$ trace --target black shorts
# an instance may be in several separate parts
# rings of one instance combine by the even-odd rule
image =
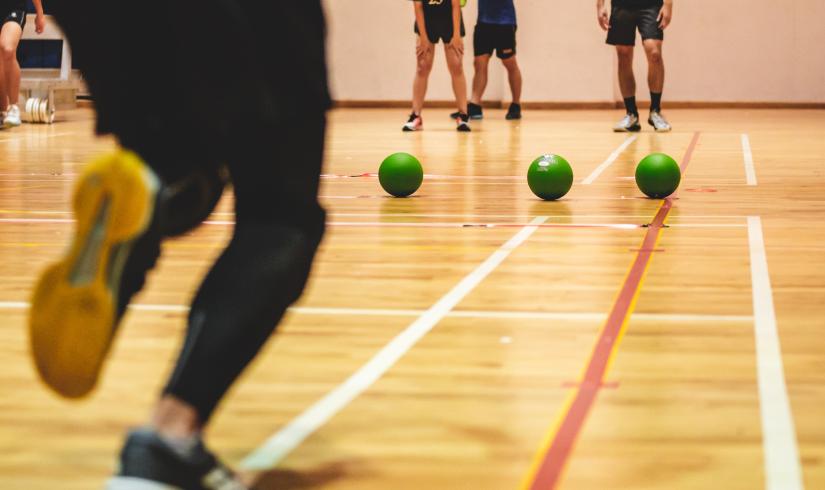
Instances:
[[[638,8],[613,7],[610,21],[610,27],[607,37],[607,44],[614,45],[631,46],[635,45],[637,28],[643,40],[650,39],[664,40],[664,32],[659,26],[658,18],[662,5],[655,5],[650,7]]]
[[[453,23],[452,18],[440,19],[442,18],[425,18],[425,24],[428,38],[433,44],[437,44],[441,39],[446,44],[452,40],[453,36]],[[466,35],[463,16],[460,22],[460,34],[462,38]],[[419,35],[419,31],[417,23],[414,26],[414,32]]]
[[[513,57],[516,53],[516,34],[517,26],[513,25],[507,25],[480,23],[476,25],[474,33],[474,56],[491,55],[495,51],[498,58],[503,60]]]
[[[7,23],[12,22],[16,23],[20,25],[21,29],[25,27],[26,21],[26,13],[25,8],[21,10],[15,10],[0,12],[0,15],[6,14],[3,18],[2,25],[4,25]]]

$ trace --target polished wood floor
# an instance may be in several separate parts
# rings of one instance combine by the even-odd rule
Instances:
[[[504,122],[502,111],[489,111],[471,134],[456,134],[445,110],[428,110],[423,133],[402,134],[403,110],[339,110],[332,113],[322,198],[330,214],[330,224],[306,294],[219,410],[207,437],[222,458],[236,465],[342,383],[412,323],[436,316],[434,326],[362,393],[341,408],[275,466],[257,475],[261,489],[535,489],[794,489],[794,469],[802,470],[798,483],[811,490],[825,486],[825,111],[673,110],[667,114],[677,130],[669,134],[640,133],[635,140],[609,131],[615,111],[526,112],[523,122]],[[0,489],[99,489],[112,469],[125,429],[143,423],[181,342],[187,304],[199,280],[231,233],[231,197],[223,201],[209,225],[166,245],[164,257],[123,327],[99,390],[82,403],[59,400],[38,383],[29,360],[24,329],[30,287],[38,270],[62,252],[72,228],[68,205],[73,180],[87,159],[112,147],[112,141],[92,137],[93,113],[80,110],[64,122],[0,132]],[[642,198],[632,179],[635,163],[652,150],[669,153],[688,167],[679,194],[664,209],[661,202]],[[577,184],[560,202],[541,202],[531,195],[524,178],[530,160],[548,151],[563,155],[573,164]],[[428,176],[416,197],[396,200],[383,195],[373,174],[383,157],[398,150],[419,155]],[[547,455],[566,445],[554,480],[539,476]],[[591,385],[588,370],[606,359],[601,385]],[[481,274],[479,267],[497,251],[506,255]],[[754,169],[749,186],[745,145],[751,149]],[[445,295],[458,286],[458,303],[445,305]],[[665,227],[648,227],[658,216],[666,216]],[[586,410],[575,400],[595,394]],[[612,346],[608,359],[598,349],[605,342]],[[526,228],[536,217],[547,218],[539,227]],[[622,326],[619,336],[610,336],[609,326]]]

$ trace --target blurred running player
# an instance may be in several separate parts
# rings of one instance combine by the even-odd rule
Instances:
[[[162,241],[197,227],[216,204],[229,177],[234,184],[236,225],[230,242],[203,281],[190,307],[186,337],[175,367],[145,426],[130,433],[123,447],[117,472],[106,487],[112,490],[138,489],[235,490],[247,487],[206,449],[201,435],[226,392],[267,341],[288,306],[300,296],[324,230],[325,214],[317,199],[325,130],[325,112],[329,105],[324,54],[324,22],[320,1],[197,0],[121,2],[108,0],[53,0],[53,11],[72,45],[75,65],[81,69],[93,95],[98,115],[97,132],[114,134],[123,148],[88,164],[79,180],[73,202],[76,219],[75,235],[66,255],[43,273],[33,295],[29,335],[35,364],[44,383],[65,397],[80,398],[92,391],[131,298],[143,287],[146,275],[160,257]],[[174,105],[157,108],[158,102],[170,94],[180,94]],[[271,19],[290,19],[273,30]],[[283,76],[283,65],[292,67],[289,78]]]

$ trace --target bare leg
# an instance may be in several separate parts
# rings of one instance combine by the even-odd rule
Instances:
[[[654,39],[646,39],[643,43],[648,62],[648,83],[650,91],[656,93],[662,93],[664,84],[665,74],[665,68],[662,55],[662,41]]]
[[[452,85],[456,100],[458,110],[463,114],[467,114],[467,84],[462,62],[462,57],[453,49],[445,44],[445,53],[448,67],[452,80]]]
[[[482,99],[487,86],[488,80],[488,68],[490,57],[490,55],[481,55],[474,58],[474,67],[473,90],[470,102],[480,106]]]
[[[413,112],[420,115],[422,111],[425,98],[428,86],[428,79],[432,69],[434,57],[434,49],[417,57],[417,65],[413,88],[413,97],[412,108]]]
[[[516,104],[520,104],[520,100],[522,89],[522,76],[516,57],[514,56],[507,59],[501,60],[508,73],[508,78],[512,96],[512,103]]]
[[[150,425],[160,434],[168,437],[179,438],[185,438],[197,435],[201,429],[197,413],[195,409],[190,405],[175,397],[170,395],[165,395],[156,404]]]
[[[6,112],[8,105],[8,100],[6,79],[5,75],[6,69],[4,60],[0,56],[0,112]]]
[[[620,89],[623,98],[634,97],[636,90],[636,84],[633,69],[633,60],[634,46],[616,46],[618,58],[618,72]]]
[[[9,104],[18,104],[20,81],[20,67],[16,57],[16,53],[19,42],[22,36],[22,30],[19,24],[12,22],[7,22],[3,26],[0,32],[0,57],[3,68],[2,79],[0,79],[0,84],[6,89],[0,91],[0,105],[3,105],[2,110],[6,110]]]

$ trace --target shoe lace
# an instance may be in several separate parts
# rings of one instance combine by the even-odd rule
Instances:
[[[667,122],[661,114],[657,112],[653,112],[651,115],[651,118],[656,125],[667,125]]]
[[[203,479],[203,483],[209,488],[215,490],[248,490],[246,486],[240,483],[231,472],[222,467],[218,466],[208,473]]]

